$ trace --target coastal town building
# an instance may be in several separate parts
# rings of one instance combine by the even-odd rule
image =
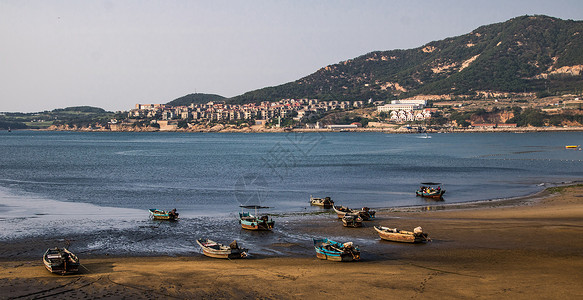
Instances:
[[[427,104],[427,100],[410,99],[406,100],[392,100],[390,104],[388,104],[377,106],[377,111],[380,112],[390,113],[390,121],[398,123],[406,122],[421,121],[425,120],[430,119],[432,115],[432,111],[429,109],[423,109]]]
[[[344,125],[328,125],[326,126],[327,128],[328,129],[336,131],[340,131],[350,129],[355,129],[362,126],[359,126],[359,124],[358,124],[352,123],[354,124]]]
[[[400,110],[406,111],[410,111],[424,108],[427,104],[426,100],[411,99],[407,100],[392,100],[390,104],[388,104],[377,106],[377,111],[379,112],[402,111]]]
[[[197,122],[202,121],[221,122],[225,122],[241,120],[265,120],[266,123],[276,118],[282,118],[293,117],[297,120],[307,117],[312,114],[319,114],[333,110],[362,108],[368,105],[383,105],[383,101],[372,102],[372,98],[367,101],[320,101],[316,99],[283,99],[276,102],[263,101],[258,104],[253,103],[243,104],[227,104],[223,102],[210,102],[203,104],[191,104],[187,106],[172,106],[164,104],[136,104],[135,109],[128,111],[128,117],[134,119],[178,120],[183,120]]]
[[[380,112],[401,111],[409,111],[422,108],[423,106],[419,104],[411,103],[401,103],[397,104],[387,104],[380,106],[377,107],[377,111]]]
[[[409,99],[405,100],[393,100],[392,99],[391,104],[402,104],[409,103],[416,104],[424,106],[423,107],[427,105],[427,100],[415,99]]]
[[[390,121],[398,123],[404,122],[421,121],[426,120],[431,118],[432,114],[431,109],[425,109],[423,110],[394,110],[390,112]]]

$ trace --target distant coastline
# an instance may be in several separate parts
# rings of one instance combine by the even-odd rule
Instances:
[[[234,133],[257,133],[300,132],[304,133],[317,132],[376,132],[402,134],[403,133],[419,133],[417,130],[411,129],[380,127],[354,128],[350,128],[339,130],[324,128],[319,129],[307,128],[267,128],[263,126],[240,127],[232,126],[217,125],[212,127],[204,126],[198,126],[191,128],[183,128],[162,130],[154,127],[120,127],[114,130],[107,128],[74,127],[64,126],[52,126],[46,129],[26,129],[29,130],[52,131],[98,132],[211,132]],[[516,133],[539,132],[583,132],[583,127],[516,127],[512,128],[458,128],[428,129],[424,132],[431,133],[475,133],[498,132],[512,132]]]

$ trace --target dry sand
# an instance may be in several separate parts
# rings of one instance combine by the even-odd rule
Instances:
[[[318,260],[315,255],[307,257],[265,257],[258,255],[242,260],[218,260],[201,256],[183,257],[123,257],[81,258],[84,269],[79,275],[61,276],[51,274],[44,268],[40,259],[25,261],[10,261],[0,258],[0,299],[54,298],[67,299],[102,298],[153,299],[215,299],[219,298],[256,299],[318,298],[355,299],[365,298],[380,299],[476,299],[583,299],[583,185],[556,189],[554,194],[525,201],[493,202],[478,207],[450,207],[442,210],[398,212],[381,211],[377,220],[360,229],[344,229],[337,220],[306,225],[306,231],[323,235],[341,230],[348,238],[378,240],[376,254],[367,255],[367,249],[362,247],[363,262],[343,263]],[[379,240],[372,226],[377,224],[410,229],[420,224],[434,241],[420,245],[391,243]],[[1,248],[11,248],[8,243]]]

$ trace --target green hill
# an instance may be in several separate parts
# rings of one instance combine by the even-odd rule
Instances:
[[[78,106],[74,107],[70,107],[48,111],[32,113],[5,113],[0,116],[0,129],[39,129],[46,128],[52,125],[66,125],[84,127],[96,125],[104,126],[113,118],[119,118],[126,114],[117,115],[112,112],[109,112],[101,108],[88,106]]]
[[[582,92],[583,85],[583,21],[563,20],[546,16],[521,16],[505,22],[483,26],[465,35],[432,42],[418,48],[406,50],[377,51],[323,68],[312,74],[296,81],[273,87],[252,91],[230,99],[231,102],[241,103],[288,98],[317,98],[323,100],[363,100],[371,98],[378,100],[402,98],[420,95],[446,95],[451,98],[460,95],[476,96],[486,93],[534,93],[538,92],[555,93]]]
[[[93,113],[98,114],[103,113],[107,113],[107,111],[101,108],[88,106],[77,106],[75,107],[69,107],[61,109],[55,109],[51,112],[56,113],[70,112],[73,113]]]
[[[225,101],[225,97],[218,95],[214,94],[192,93],[194,94],[189,94],[179,98],[173,100],[167,103],[168,105],[177,106],[187,106],[192,103],[197,104],[203,104],[207,103],[211,101],[215,102],[216,101]]]

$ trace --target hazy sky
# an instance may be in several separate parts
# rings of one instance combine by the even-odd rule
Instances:
[[[252,0],[230,1],[134,1],[128,0],[106,1],[0,0],[0,112],[34,112],[72,106],[89,105],[111,110],[129,110],[137,103],[164,103],[190,93],[211,93],[231,97],[252,90],[286,83],[308,75],[322,67],[378,50],[406,49],[418,47],[432,41],[468,33],[479,26],[500,22],[522,15],[542,14],[565,19],[582,20],[583,1],[539,0],[523,1],[502,0],[476,1],[423,1],[419,0],[351,1],[256,1]]]

